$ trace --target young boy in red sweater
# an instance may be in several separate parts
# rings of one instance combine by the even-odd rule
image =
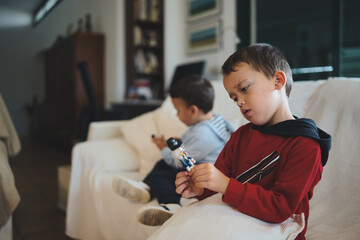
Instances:
[[[288,100],[292,84],[292,77],[291,70],[283,54],[276,48],[267,44],[255,44],[236,52],[228,58],[222,67],[224,87],[240,109],[242,115],[251,122],[243,126],[232,134],[214,165],[208,164],[198,164],[189,172],[181,172],[177,174],[175,183],[177,192],[186,198],[193,197],[203,199],[218,192],[223,194],[223,201],[235,207],[241,212],[264,221],[275,223],[282,222],[294,214],[305,214],[306,226],[296,239],[305,239],[305,235],[309,211],[309,201],[312,197],[314,188],[321,178],[323,167],[327,160],[331,142],[331,136],[318,128],[312,120],[304,118],[300,119],[292,115],[289,107]]]

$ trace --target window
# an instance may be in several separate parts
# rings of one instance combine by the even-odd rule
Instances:
[[[254,33],[250,31],[250,25],[255,23],[255,42],[264,42],[269,43],[277,47],[283,51],[293,71],[294,80],[326,79],[331,76],[360,76],[360,30],[357,25],[360,21],[360,1],[348,0],[336,0],[332,1],[324,0],[305,0],[299,1],[277,0],[241,0],[242,3],[247,2],[251,3],[249,9],[245,9],[238,6],[238,15],[242,14],[246,11],[254,13],[256,17],[252,16],[253,21],[248,20],[249,30],[249,36]],[[241,30],[237,32],[241,35]],[[238,27],[241,26],[239,22]]]
[[[63,0],[46,0],[42,2],[42,3],[37,9],[34,13],[33,18],[33,23],[35,27],[52,9],[54,9],[55,6]]]

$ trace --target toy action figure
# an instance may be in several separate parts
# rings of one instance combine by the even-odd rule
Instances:
[[[196,162],[194,158],[188,156],[185,150],[184,146],[181,141],[181,140],[178,141],[173,138],[169,138],[167,141],[167,144],[169,148],[173,151],[175,151],[175,155],[181,162],[188,172],[189,171],[195,166],[194,164]]]

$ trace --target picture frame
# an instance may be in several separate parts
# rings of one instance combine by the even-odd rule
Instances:
[[[204,24],[203,24],[189,28],[187,32],[187,51],[189,54],[194,53],[205,51],[216,50],[219,48],[220,42],[220,22],[221,21],[218,20],[211,22]]]
[[[220,0],[187,0],[187,21],[191,21],[199,19],[213,15],[218,14],[220,11]]]

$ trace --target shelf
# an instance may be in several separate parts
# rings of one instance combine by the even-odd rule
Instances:
[[[159,73],[144,73],[138,72],[138,74],[137,74],[139,78],[160,78],[163,76]]]
[[[162,27],[162,23],[160,22],[149,21],[143,20],[135,20],[134,24],[137,25],[148,27],[152,27],[156,28],[156,27],[160,28]]]
[[[135,45],[135,49],[139,49],[150,50],[158,52],[158,51],[162,51],[162,47],[158,46],[154,46],[142,45]]]

